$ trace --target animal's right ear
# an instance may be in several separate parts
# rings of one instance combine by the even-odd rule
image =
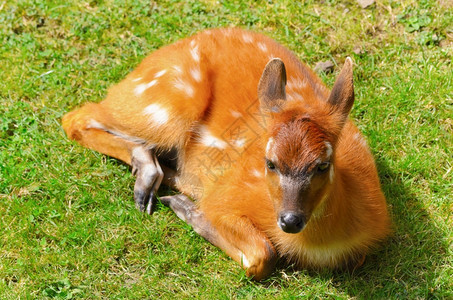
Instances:
[[[276,112],[280,111],[281,106],[286,99],[286,94],[285,90],[286,84],[286,71],[285,66],[282,60],[278,58],[274,58],[268,62],[264,70],[258,85],[258,97],[260,101],[261,108],[265,110]]]

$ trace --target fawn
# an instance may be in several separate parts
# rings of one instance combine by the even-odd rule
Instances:
[[[175,188],[181,194],[160,197],[160,201],[169,207],[201,236],[224,251],[257,280],[267,277],[274,269],[278,258],[301,268],[349,268],[361,265],[370,249],[390,233],[390,223],[385,198],[381,190],[374,161],[364,139],[348,117],[354,101],[352,62],[348,57],[330,93],[320,79],[291,52],[266,36],[239,29],[225,28],[205,31],[155,51],[122,81],[108,90],[107,98],[98,104],[89,103],[65,115],[61,123],[68,136],[82,145],[123,161],[131,166],[136,177],[134,200],[140,210],[152,213],[156,200],[155,194],[162,182]]]

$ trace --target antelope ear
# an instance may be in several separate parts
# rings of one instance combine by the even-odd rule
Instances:
[[[347,57],[344,65],[339,75],[338,76],[328,99],[328,103],[332,105],[337,113],[341,113],[345,122],[352,107],[354,100],[353,74],[352,68],[353,64],[351,58]]]
[[[265,67],[262,75],[258,85],[258,96],[262,109],[268,110],[276,112],[280,111],[281,105],[286,99],[286,95],[285,88],[287,79],[286,78],[286,71],[285,66],[282,60],[278,58],[273,58],[275,59],[270,60]]]

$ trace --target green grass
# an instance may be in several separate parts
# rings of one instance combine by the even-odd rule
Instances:
[[[453,64],[453,7],[450,1],[379,1],[367,9],[361,9],[355,1],[186,1],[182,3],[170,0],[156,1],[21,1],[0,1],[0,298],[157,298],[278,298],[282,299],[303,298],[373,298],[440,299],[453,297]],[[155,49],[206,28],[234,25],[265,33],[297,53],[302,60],[313,66],[319,61],[331,60],[340,66],[348,55],[355,60],[356,102],[351,115],[367,138],[374,153],[394,224],[394,235],[368,258],[364,267],[354,273],[297,271],[281,267],[268,279],[260,283],[250,281],[236,263],[198,236],[168,209],[161,206],[152,217],[138,213],[132,200],[134,179],[128,167],[117,161],[81,147],[67,140],[60,126],[61,115],[82,103],[102,100],[107,88],[120,80],[149,53]],[[338,71],[338,66],[332,74],[322,75],[323,80],[331,87]]]

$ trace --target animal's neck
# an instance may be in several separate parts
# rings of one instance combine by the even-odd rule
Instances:
[[[321,196],[322,198],[321,202],[313,213],[311,218],[302,233],[307,241],[314,244],[322,244],[329,243],[342,238],[348,232],[346,224],[353,220],[347,220],[350,218],[353,207],[348,203],[350,199],[346,195],[341,172],[337,169],[334,169],[335,174],[331,184],[326,192]]]

